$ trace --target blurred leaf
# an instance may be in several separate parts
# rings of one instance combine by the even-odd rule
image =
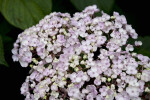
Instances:
[[[6,20],[2,20],[2,22],[0,24],[0,34],[3,39],[3,42],[7,42],[7,43],[12,41],[12,37],[7,36],[6,34],[11,31],[12,27],[9,23],[8,25],[8,22]]]
[[[140,37],[136,40],[138,40],[142,41],[143,44],[142,45],[138,50],[138,53],[140,53],[146,56],[149,56],[150,58],[150,36],[146,36],[144,37]]]
[[[131,39],[128,40],[129,45],[130,44],[134,44],[135,41],[142,41],[142,46],[141,46],[138,48],[139,47],[135,48],[135,52],[139,53],[137,54],[142,54],[146,56],[149,56],[150,58],[150,45],[149,40],[150,42],[150,36],[147,36],[143,37],[139,36],[137,40]]]
[[[52,8],[51,0],[1,0],[1,4],[0,5],[1,11],[3,15],[9,23],[19,28],[24,29],[25,29],[32,26],[33,25],[34,25],[47,14],[51,12],[51,6]]]
[[[118,12],[119,12],[120,15],[125,15],[125,13],[115,2],[113,9],[113,11]]]
[[[52,8],[52,0],[32,0],[34,1],[39,5],[42,10],[44,14],[45,15],[49,14],[51,12]]]
[[[72,15],[73,14],[78,11],[73,5],[70,1],[71,0],[52,0],[53,6],[52,5],[52,10],[53,12],[57,12],[66,13],[67,12]],[[62,6],[63,4],[63,8]]]
[[[1,12],[1,8],[2,0],[0,0],[0,10]]]
[[[71,1],[77,9],[81,11],[82,10],[86,7],[90,5],[97,5],[98,7],[98,9],[99,7],[101,11],[102,10],[107,13],[110,13],[114,5],[115,0],[71,0]]]
[[[0,37],[0,64],[3,65],[7,66],[8,68],[8,65],[6,61],[5,60],[4,55],[3,44],[1,34]]]

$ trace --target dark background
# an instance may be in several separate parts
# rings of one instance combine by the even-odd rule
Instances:
[[[13,62],[11,57],[12,55],[10,50],[12,49],[13,45],[13,44],[17,38],[18,34],[23,31],[7,23],[6,25],[11,28],[10,29],[9,31],[6,35],[9,37],[11,37],[11,40],[9,41],[3,41],[4,43],[5,58],[9,65],[9,67],[6,67],[1,65],[0,68],[0,100],[10,100],[8,99],[17,100],[23,100],[24,98],[25,97],[20,94],[20,88],[26,77],[27,76],[30,69],[31,68],[22,68],[17,61],[16,63]],[[148,0],[116,0],[116,2],[113,10],[116,11],[117,11],[121,14],[125,15],[129,24],[133,25],[132,26],[140,36],[145,36],[149,35],[150,36],[149,32],[150,28],[150,17],[149,12],[150,14],[150,8]],[[53,6],[52,11],[63,12],[68,12],[72,14],[76,12],[77,11],[73,5],[71,4],[69,0],[53,0]],[[3,23],[1,22],[6,21],[2,15],[0,13],[0,23]]]

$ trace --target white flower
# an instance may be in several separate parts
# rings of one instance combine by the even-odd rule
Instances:
[[[98,72],[97,68],[95,67],[91,67],[90,71],[89,69],[88,71],[89,72],[87,72],[90,77],[97,77],[99,75]]]
[[[150,70],[144,70],[142,71],[141,80],[142,80],[146,82],[150,81]]]
[[[51,85],[51,90],[57,91],[58,90],[58,86],[56,84],[52,84],[54,85]]]
[[[47,56],[45,60],[46,60],[47,64],[48,63],[52,62],[52,58],[53,59],[51,55]]]
[[[137,72],[136,68],[133,66],[127,66],[126,74],[127,72],[127,74],[131,74],[135,75]]]
[[[125,47],[126,51],[133,51],[134,50],[133,45],[128,44],[126,48]]]
[[[78,83],[81,82],[81,77],[78,77],[74,80]]]
[[[126,92],[130,95],[128,96],[134,97],[138,97],[140,92],[140,89],[137,87],[130,86],[126,88]]]
[[[68,95],[71,97],[78,98],[80,92],[79,89],[75,88],[70,88],[68,92]]]
[[[135,46],[141,46],[142,44],[142,42],[140,41],[135,41]]]

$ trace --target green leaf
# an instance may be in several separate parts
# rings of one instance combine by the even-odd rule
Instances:
[[[32,0],[35,2],[39,5],[45,15],[49,14],[51,12],[52,8],[52,4],[51,0]]]
[[[51,11],[52,4],[51,0],[1,0],[1,4],[0,5],[1,11],[6,20],[11,24],[19,28],[24,29],[25,29],[32,26],[33,25],[37,24],[39,20],[43,18],[45,15],[50,13]]]
[[[102,10],[107,13],[110,13],[114,5],[115,0],[71,0],[71,1],[76,8],[81,11],[82,10],[86,7],[90,5],[97,5],[100,10]]]
[[[0,12],[1,10],[2,0],[0,0]]]
[[[149,56],[150,58],[150,45],[149,40],[150,42],[150,36],[146,36],[144,37],[140,37],[136,40],[138,40],[142,41],[143,44],[142,45],[138,50],[137,52],[142,54],[146,56]]]
[[[8,65],[6,61],[5,60],[4,55],[3,44],[1,34],[0,37],[0,64],[3,65],[7,66],[8,68]]]
[[[2,20],[0,24],[0,34],[3,39],[4,44],[5,43],[12,42],[12,37],[8,36],[7,33],[11,31],[12,27],[6,20]]]
[[[143,37],[139,36],[137,40],[131,39],[128,40],[129,45],[130,44],[134,44],[135,41],[142,41],[142,46],[135,48],[135,52],[139,53],[137,54],[142,54],[146,56],[149,56],[150,58],[150,45],[149,40],[150,42],[150,36],[145,36]]]

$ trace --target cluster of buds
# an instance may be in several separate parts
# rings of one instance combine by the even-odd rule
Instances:
[[[31,70],[25,81],[22,85],[21,90],[21,94],[26,96],[25,100],[115,100],[142,100],[150,90],[150,58],[141,54],[134,53],[134,48],[142,45],[142,41],[136,41],[138,36],[134,29],[129,25],[127,23],[125,16],[121,15],[115,11],[112,16],[111,16],[101,11],[102,16],[96,17],[93,15],[100,10],[94,5],[86,8],[81,12],[77,12],[72,17],[67,13],[57,13],[55,12],[48,15],[43,19],[36,25],[30,28],[19,34],[18,38],[14,44],[14,48],[12,50],[13,55],[12,57],[14,61],[19,61],[22,67],[31,67]],[[135,39],[135,42],[132,44],[129,43],[128,39]]]

